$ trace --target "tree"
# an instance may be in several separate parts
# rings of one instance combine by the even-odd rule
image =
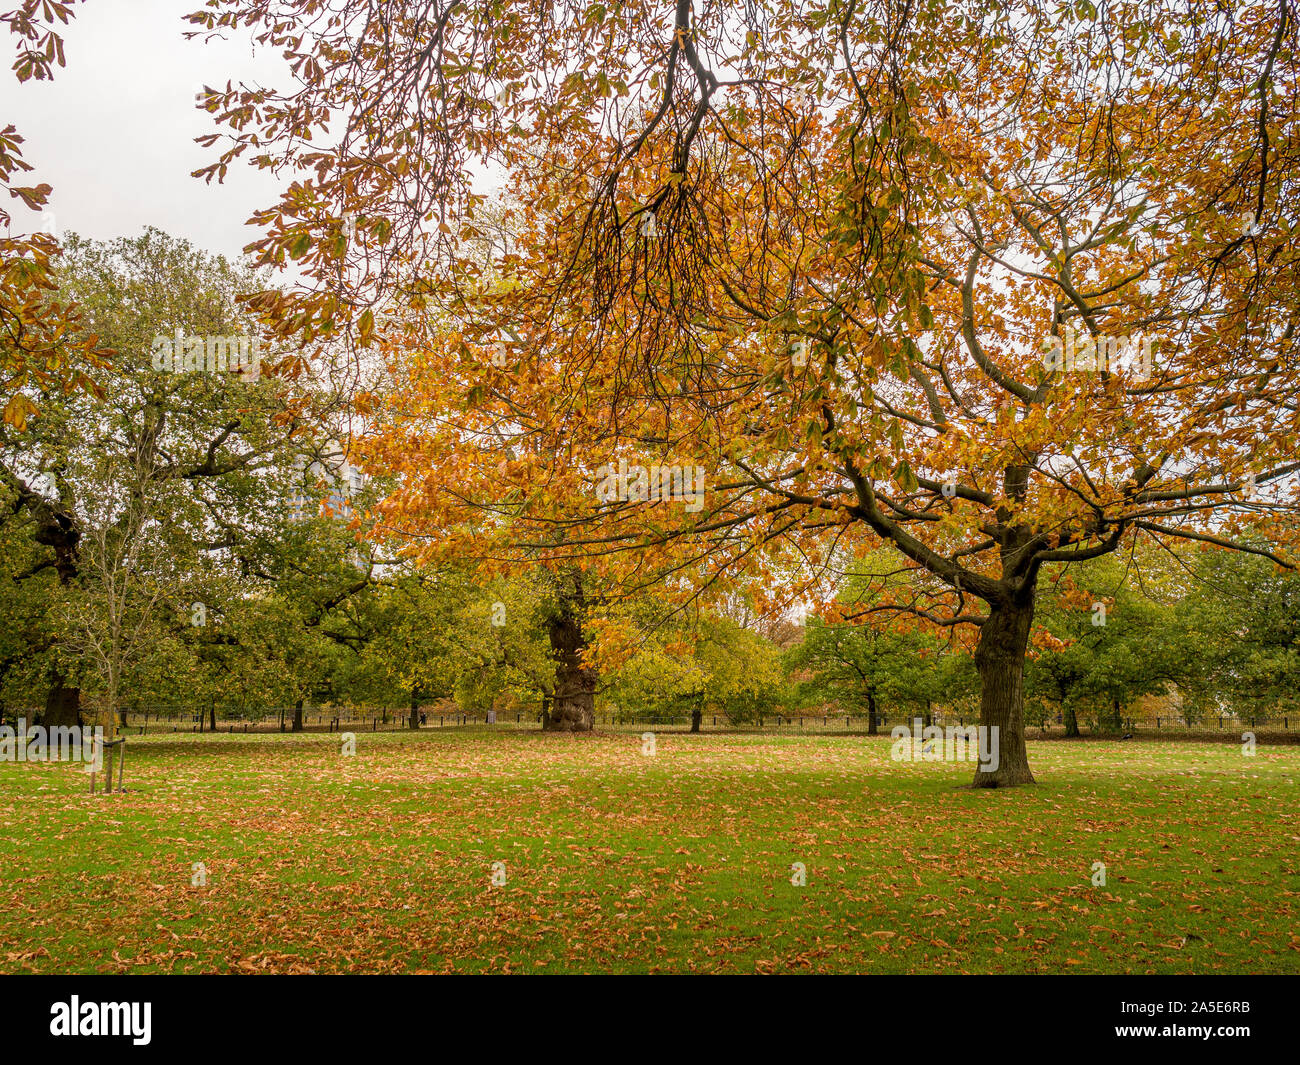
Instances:
[[[1123,726],[1122,709],[1142,695],[1167,694],[1173,686],[1181,687],[1193,671],[1194,653],[1189,653],[1186,629],[1172,607],[1129,585],[1132,577],[1110,559],[1101,559],[1071,571],[1067,580],[1071,590],[1038,615],[1042,632],[1029,661],[1026,684],[1030,699],[1038,703],[1050,702],[1061,709],[1066,736],[1079,736],[1078,711],[1091,707],[1103,731],[1120,732]]]
[[[879,721],[884,710],[921,710],[929,717],[931,703],[959,699],[961,690],[943,670],[946,652],[943,640],[915,628],[898,630],[875,624],[826,623],[811,617],[805,627],[804,640],[785,655],[787,668],[811,674],[801,686],[805,696],[821,701],[834,700],[867,710],[869,734],[877,734]]]
[[[702,616],[687,624],[668,625],[662,610],[656,624],[647,625],[635,634],[636,650],[612,672],[603,695],[619,704],[660,719],[690,718],[690,732],[699,733],[705,713],[725,715],[733,724],[748,721],[781,708],[785,690],[777,650],[766,638],[726,617]]]
[[[53,572],[73,615],[104,622],[96,641],[134,616],[137,623],[150,598],[162,592],[170,602],[207,557],[222,556],[228,564],[235,548],[253,541],[280,542],[292,473],[292,457],[310,442],[297,400],[282,382],[235,372],[154,364],[163,343],[181,345],[205,359],[218,342],[252,335],[256,326],[238,311],[234,296],[254,283],[242,269],[153,229],[138,238],[99,243],[68,235],[58,275],[59,293],[78,303],[87,322],[119,355],[100,371],[103,393],[24,385],[40,413],[18,426],[0,426],[0,481],[11,504],[2,516],[31,546],[31,560],[19,579],[45,581]],[[77,725],[82,692],[67,654],[52,654],[44,715],[46,725]],[[190,599],[171,611],[178,631],[189,630]],[[97,654],[99,680],[124,675]],[[127,563],[136,563],[146,540],[147,568],[128,577]],[[121,643],[112,655],[125,668]],[[267,508],[268,498],[286,503]]]
[[[38,409],[32,393],[57,389],[95,391],[97,386],[90,375],[103,366],[111,351],[100,346],[96,335],[86,332],[77,303],[57,299],[57,270],[60,253],[58,227],[46,209],[52,189],[49,184],[17,185],[16,179],[34,168],[21,156],[22,137],[11,123],[0,129],[0,193],[0,205],[15,199],[30,211],[42,210],[40,231],[24,235],[21,221],[17,236],[12,233],[16,219],[4,206],[0,206],[0,224],[7,232],[0,240],[0,398],[4,402],[3,421],[20,433]],[[75,0],[22,0],[17,8],[0,15],[0,22],[10,31],[18,54],[12,68],[18,82],[49,80],[64,63],[63,41],[55,22],[65,24],[75,15]]]
[[[1296,575],[1258,557],[1206,552],[1196,559],[1182,583],[1186,591],[1178,606],[1181,628],[1174,653],[1187,661],[1186,675],[1178,680],[1185,714],[1231,712],[1246,720],[1265,720],[1300,709],[1300,582]]]
[[[408,728],[419,728],[419,707],[422,700],[451,696],[459,680],[470,668],[471,655],[462,650],[471,641],[461,617],[475,591],[454,571],[399,574],[380,590],[380,613],[373,638],[362,652],[391,686],[409,694]],[[484,629],[491,627],[485,616],[480,620]]]
[[[81,542],[81,574],[87,578],[85,592],[64,605],[72,607],[65,618],[65,639],[96,679],[101,698],[101,724],[109,738],[115,734],[120,714],[125,722],[122,702],[125,677],[151,644],[156,622],[155,609],[166,593],[159,577],[169,568],[159,563],[169,546],[151,511],[148,486],[127,486],[125,502],[99,499],[98,519]]]
[[[1234,6],[1138,0],[1101,5],[971,0],[908,6],[873,0],[803,7],[677,3],[669,26],[655,4],[537,6],[517,0],[476,8],[289,1],[274,8],[247,0],[190,15],[198,33],[248,28],[257,41],[297,55],[298,84],[286,92],[232,87],[212,103],[229,145],[204,173],[218,177],[238,157],[313,170],[260,217],[266,234],[252,246],[267,266],[298,262],[304,285],[257,301],[281,335],[309,343],[383,344],[407,385],[386,407],[369,454],[399,482],[380,512],[384,525],[522,562],[580,564],[609,587],[657,578],[685,597],[731,573],[798,598],[826,585],[826,568],[887,543],[924,593],[892,606],[937,625],[976,627],[982,725],[999,729],[998,770],[974,773],[977,788],[1032,783],[1024,740],[1023,671],[1043,567],[1100,557],[1142,540],[1250,551],[1291,567],[1288,529],[1271,519],[1296,512],[1296,278],[1295,26],[1289,0]],[[512,187],[519,243],[483,271],[470,162],[501,168]],[[377,332],[377,314],[408,308],[415,321]],[[702,474],[688,482],[621,473],[628,468]]]

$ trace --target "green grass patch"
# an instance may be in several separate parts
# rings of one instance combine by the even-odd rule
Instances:
[[[888,737],[659,733],[655,757],[642,756],[639,732],[573,737],[483,728],[357,735],[357,755],[341,757],[338,735],[163,735],[129,739],[125,795],[91,797],[76,766],[0,763],[0,970],[50,972],[760,971],[1185,973],[1300,972],[1300,746],[1260,746],[1252,759],[1235,743],[1030,742],[1036,787],[992,792],[961,790],[974,771],[970,765],[892,762]],[[1106,863],[1106,886],[1092,885],[1094,862]],[[197,861],[206,868],[207,886],[191,885]],[[805,886],[791,883],[796,861],[807,869]],[[496,862],[504,863],[505,886],[491,883]]]

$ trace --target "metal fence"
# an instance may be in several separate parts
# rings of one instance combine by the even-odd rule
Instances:
[[[1167,735],[1217,733],[1227,736],[1247,731],[1300,733],[1300,716],[1288,714],[1268,716],[1209,715],[1189,721],[1177,715],[1156,715],[1140,718],[1122,717],[1121,728],[1125,733]],[[871,725],[867,714],[805,713],[779,713],[734,720],[722,714],[703,714],[700,725],[703,731],[727,731],[868,733]],[[339,707],[309,708],[302,710],[303,731],[408,731],[409,708]],[[127,723],[118,730],[128,735],[213,732],[211,707],[153,706],[127,710]],[[476,726],[539,728],[540,712],[533,710],[496,711],[492,722],[487,711],[435,710],[423,707],[421,729]],[[270,707],[258,713],[231,714],[218,709],[215,732],[225,734],[248,734],[292,731],[295,707]],[[596,728],[685,730],[690,728],[690,715],[669,716],[609,710],[596,715]],[[897,724],[912,727],[917,718],[938,726],[978,724],[978,715],[935,712],[927,720],[922,714],[890,713],[877,715],[876,731],[887,735]],[[1064,735],[1064,722],[1053,718],[1042,723],[1026,722],[1029,737]],[[30,725],[40,717],[40,708],[7,709],[6,719],[26,718]],[[1081,716],[1079,726],[1084,735],[1106,735],[1095,723]]]

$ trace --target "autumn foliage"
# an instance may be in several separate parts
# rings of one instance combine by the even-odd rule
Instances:
[[[625,595],[650,582],[686,597],[743,578],[772,608],[825,593],[883,540],[917,577],[895,608],[941,626],[978,626],[984,723],[1001,726],[1005,747],[997,784],[1030,781],[1020,727],[1020,674],[1041,569],[1123,549],[1138,538],[1249,549],[1291,566],[1297,440],[1295,26],[1289,3],[956,3],[646,4],[299,3],[218,2],[190,17],[200,32],[243,32],[285,51],[295,76],[286,91],[228,88],[215,105],[225,150],[208,172],[218,177],[235,159],[297,168],[302,178],[259,218],[266,234],[252,247],[269,264],[297,260],[308,282],[259,304],[301,345],[350,344],[359,362],[381,355],[391,376],[386,399],[365,398],[368,461],[399,478],[374,520],[431,557],[445,551],[497,563],[576,567]],[[676,499],[596,498],[597,469],[616,463],[704,466],[708,500],[696,514]],[[493,215],[472,180],[486,169],[500,180],[504,207]]]

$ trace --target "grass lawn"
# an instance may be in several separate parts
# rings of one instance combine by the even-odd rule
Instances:
[[[502,727],[357,734],[357,754],[343,758],[337,735],[163,735],[129,739],[126,795],[88,796],[85,776],[70,765],[0,763],[0,972],[758,971],[1187,973],[1300,972],[1300,746],[1263,746],[1245,758],[1238,743],[1030,742],[1036,787],[994,792],[959,790],[973,773],[969,764],[892,762],[889,737],[658,733],[655,756],[642,756],[639,730],[570,738]],[[196,861],[207,867],[207,886],[191,886]],[[806,866],[807,885],[792,885],[792,864]],[[1090,883],[1097,861],[1106,864],[1106,886]],[[504,863],[505,886],[491,884],[496,862]]]

